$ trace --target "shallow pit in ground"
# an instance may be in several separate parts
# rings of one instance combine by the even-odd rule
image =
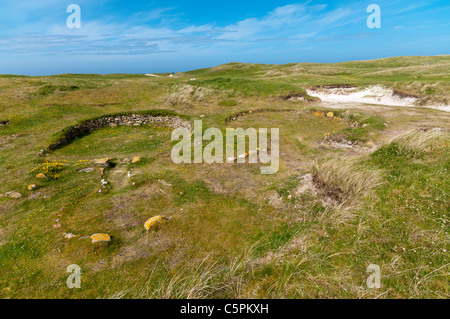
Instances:
[[[59,158],[76,157],[117,157],[121,155],[132,155],[143,154],[148,155],[155,154],[164,150],[170,146],[171,133],[173,129],[164,127],[150,126],[119,126],[115,127],[108,127],[97,130],[86,136],[75,139],[72,143],[54,151],[53,155]]]

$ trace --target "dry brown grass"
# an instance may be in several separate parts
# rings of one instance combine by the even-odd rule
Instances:
[[[119,291],[109,297],[112,299],[119,299],[127,297],[137,298],[164,299],[175,299],[179,298],[198,299],[202,299],[211,298],[216,295],[225,296],[229,298],[238,298],[243,295],[246,287],[245,280],[245,276],[251,274],[252,268],[252,260],[253,247],[247,250],[239,256],[230,260],[226,263],[211,262],[209,257],[204,258],[196,267],[186,264],[175,271],[166,270],[162,273],[154,270],[149,274],[148,279],[143,285]]]
[[[398,144],[400,150],[414,156],[415,155],[423,153],[428,153],[434,151],[442,146],[445,141],[449,139],[449,134],[443,131],[439,128],[419,128],[419,129],[406,132],[398,135],[391,141]]]
[[[172,93],[166,98],[165,103],[171,106],[179,106],[187,108],[191,108],[193,102],[204,102],[208,100],[210,96],[215,92],[210,89],[202,87],[195,87],[191,85],[187,84],[180,84],[175,87],[175,92]]]

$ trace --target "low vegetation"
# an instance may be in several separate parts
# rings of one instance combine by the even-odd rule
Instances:
[[[326,105],[308,95],[306,89],[317,87],[362,86],[381,84],[393,88],[401,96],[416,96],[424,106],[448,101],[450,56],[433,57],[404,57],[332,64],[294,63],[283,65],[272,65],[232,63],[212,68],[155,77],[127,74],[102,75],[70,74],[42,77],[0,76],[0,298],[449,298],[449,172],[450,114],[436,109],[362,105]],[[204,128],[280,128],[280,169],[276,175],[260,175],[260,164],[174,164],[170,157],[172,127],[137,121],[124,125],[102,125],[73,136],[68,133],[99,119],[134,114],[142,114],[191,122],[202,118]],[[81,289],[69,289],[66,284],[67,266],[78,264],[82,270]],[[375,263],[381,267],[381,289],[370,289],[367,285],[367,266]],[[164,216],[164,221],[146,230],[143,223],[155,216]],[[91,234],[109,234],[111,241],[91,243]],[[57,148],[48,147],[66,138]]]

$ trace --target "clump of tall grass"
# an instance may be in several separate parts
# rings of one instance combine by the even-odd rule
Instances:
[[[117,292],[109,298],[115,298],[113,299],[126,298],[173,299],[196,299],[219,298],[239,298],[245,293],[246,283],[245,278],[252,274],[253,266],[253,252],[254,246],[236,257],[222,262],[218,261],[210,262],[208,257],[204,259],[196,266],[186,264],[175,270],[166,269],[162,271],[153,270],[149,275],[147,280],[143,285]]]
[[[184,85],[175,87],[176,91],[170,94],[166,99],[166,103],[172,106],[181,105],[185,106],[186,107],[191,107],[190,103],[190,99],[194,92],[195,92],[195,88],[193,86],[189,85]]]
[[[439,129],[433,129],[429,130],[425,129],[421,129],[419,130],[411,131],[401,135],[395,138],[393,142],[397,143],[400,149],[413,155],[420,153],[427,153],[431,152],[436,149],[445,142],[445,134]],[[448,142],[448,135],[447,140]]]
[[[205,260],[194,269],[184,266],[175,272],[166,271],[163,273],[152,273],[149,280],[137,294],[144,298],[157,299],[203,299],[210,298],[217,288],[214,285],[214,280],[218,275],[221,269],[217,263],[207,265]],[[159,279],[154,280],[155,276]]]
[[[320,162],[316,162],[312,169],[313,183],[318,193],[326,197],[333,202],[339,205],[347,205],[355,203],[370,193],[370,191],[381,183],[381,173],[377,170],[363,169],[355,159],[347,158],[333,158]]]
[[[166,99],[166,103],[172,106],[183,106],[189,108],[192,106],[191,101],[203,102],[209,98],[212,94],[213,90],[203,87],[195,87],[191,85],[187,84],[181,84],[183,85],[178,85],[174,87],[175,91],[169,95]]]
[[[382,147],[373,154],[376,157],[382,157],[386,158],[391,157],[402,157],[410,159],[421,159],[430,154],[446,150],[450,141],[448,133],[443,132],[442,130],[437,128],[431,129],[422,128],[420,129],[406,132],[397,136],[388,144]]]

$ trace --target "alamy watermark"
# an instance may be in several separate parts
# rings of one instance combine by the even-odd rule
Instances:
[[[368,288],[371,289],[376,289],[381,288],[381,269],[379,265],[374,264],[370,264],[367,268],[367,273],[370,274],[366,282]]]
[[[67,13],[71,13],[68,17],[66,23],[67,27],[70,29],[77,28],[81,28],[81,9],[79,5],[75,4],[70,4],[67,8]]]
[[[67,287],[70,289],[77,288],[81,288],[81,267],[75,264],[72,264],[67,267],[67,272],[72,274],[68,276],[68,277],[66,281]]]
[[[182,139],[172,149],[171,156],[174,163],[192,163],[192,154],[193,156],[193,163],[224,163],[224,141],[226,144],[226,163],[245,163],[248,157],[248,163],[255,163],[270,164],[269,166],[261,167],[261,174],[274,174],[278,172],[279,166],[279,128],[271,128],[270,133],[270,155],[268,151],[268,128],[262,128],[259,129],[249,128],[245,130],[241,128],[226,128],[225,135],[225,140],[221,130],[217,128],[208,128],[203,133],[203,125],[201,120],[195,120],[193,134],[186,128],[177,128],[172,133],[171,141]],[[203,141],[211,141],[204,148]],[[248,150],[245,148],[248,140]]]
[[[79,5],[75,4],[70,4],[65,11],[70,14],[67,19],[66,24],[69,29],[81,28],[81,9]],[[368,17],[366,21],[367,27],[371,29],[376,28],[381,28],[381,9],[379,5],[375,4],[371,4],[366,8],[366,12],[371,13]]]
[[[373,13],[367,18],[367,27],[371,29],[376,28],[381,28],[381,9],[379,5],[375,4],[371,4],[367,7],[366,11],[369,13]]]

